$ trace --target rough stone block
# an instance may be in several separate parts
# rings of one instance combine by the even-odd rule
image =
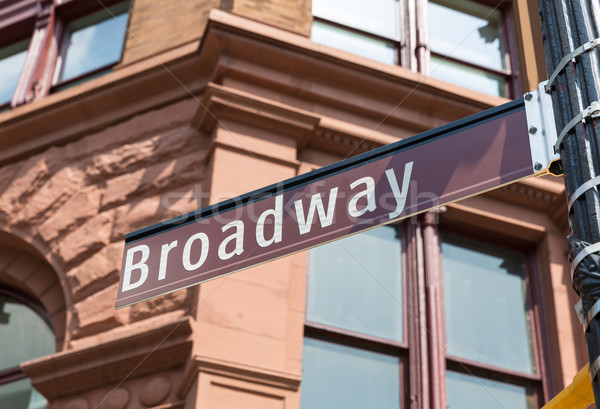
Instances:
[[[180,309],[190,310],[190,302],[189,289],[183,289],[167,294],[134,304],[130,308],[130,315],[131,321],[135,321],[140,320],[168,312]]]
[[[205,174],[204,154],[196,152],[188,155],[152,166],[108,180],[101,199],[101,208],[105,208],[110,207],[124,203],[133,197],[142,195],[143,193],[163,190],[174,185],[181,185],[193,181],[201,181]]]
[[[59,255],[66,264],[70,264],[82,260],[87,255],[94,253],[109,243],[109,239],[112,227],[112,222],[113,216],[112,212],[104,212],[96,216],[88,221],[80,227],[67,235],[64,239],[59,242]]]
[[[21,208],[26,199],[34,193],[46,180],[48,173],[48,167],[46,159],[42,157],[36,156],[26,161],[13,178],[12,182],[3,193],[0,197],[0,211],[9,215],[16,214]]]
[[[51,208],[55,207],[79,190],[82,186],[84,182],[85,176],[83,172],[77,168],[65,167],[52,176],[39,190],[35,192],[31,198],[24,207],[18,217],[20,221],[31,224],[44,217]]]
[[[115,241],[124,240],[125,235],[130,232],[166,220],[170,219],[195,210],[198,208],[199,199],[195,196],[195,192],[194,188],[184,188],[177,191],[172,191],[162,196],[155,196],[131,202],[115,209],[114,227],[112,232],[111,241]]]
[[[90,186],[76,194],[60,207],[43,223],[39,229],[39,233],[44,241],[49,242],[64,234],[65,231],[82,224],[86,220],[98,213],[100,198],[100,192],[96,186]]]
[[[82,301],[75,304],[75,310],[78,320],[80,329],[84,331],[87,327],[87,331],[80,332],[80,335],[87,334],[91,332],[100,332],[112,328],[121,324],[126,323],[124,318],[127,312],[118,314],[114,307],[114,302],[117,294],[118,284],[116,283],[108,287],[103,290],[96,293]]]
[[[109,282],[112,284],[118,280],[123,252],[124,243],[123,241],[106,246],[84,262],[79,266],[67,273],[71,287],[77,299],[80,299],[90,294],[103,288]],[[83,294],[81,290],[86,290]]]

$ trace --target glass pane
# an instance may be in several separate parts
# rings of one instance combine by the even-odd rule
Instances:
[[[68,80],[94,70],[119,61],[124,40],[128,16],[125,5],[109,9],[115,17],[105,10],[75,21],[70,24],[68,28],[69,34],[64,46],[67,50],[63,53],[64,58],[58,79],[60,81]]]
[[[506,96],[505,84],[506,84],[504,77],[490,73],[467,66],[448,61],[443,61],[442,59],[432,56],[431,59],[431,69],[430,76],[435,78],[490,95],[495,96]]]
[[[5,296],[0,295],[0,352],[0,370],[16,366],[25,361],[45,355],[53,353],[55,349],[55,342],[53,333],[48,326],[39,315],[28,307]]]
[[[534,409],[534,402],[532,393],[526,387],[477,377],[456,372],[447,371],[447,379],[448,409],[479,409],[483,408],[488,409]]]
[[[396,58],[396,51],[393,44],[378,40],[320,22],[314,21],[312,28],[311,39],[315,42],[329,46],[358,55],[388,64],[395,64]]]
[[[394,40],[398,40],[399,29],[397,25],[398,20],[396,10],[396,0],[372,0],[368,1],[360,0],[313,0],[312,5],[312,9],[313,15],[351,27]]]
[[[331,243],[311,250],[309,257],[309,281],[307,315],[308,321],[329,325],[348,330],[397,341],[403,341],[403,324],[401,254],[400,240],[396,236],[396,228],[384,226]]]
[[[2,408],[21,409],[42,409],[46,407],[47,402],[45,398],[31,387],[29,379],[23,379],[18,381],[6,384],[0,386],[0,403],[2,404]]]
[[[309,338],[305,338],[303,352],[303,363],[301,395],[301,407],[307,409],[363,409],[367,408],[388,409],[400,409],[400,379],[399,358],[387,355]]]
[[[8,102],[12,99],[15,90],[26,59],[29,41],[23,41],[1,49],[0,50],[0,73],[2,73],[2,81],[0,81],[0,104]]]
[[[432,51],[489,68],[501,70],[505,68],[504,49],[502,31],[501,13],[497,10],[468,0],[437,0],[429,2],[430,47]]]
[[[518,253],[452,236],[444,236],[442,246],[444,277],[444,289],[448,352],[452,355],[517,371],[528,373],[535,373],[528,299],[523,257]]]

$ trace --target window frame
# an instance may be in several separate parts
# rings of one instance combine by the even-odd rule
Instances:
[[[92,16],[96,13],[118,7],[122,5],[126,10],[125,12],[129,14],[131,4],[130,0],[107,0],[103,1],[102,6],[89,2],[79,3],[74,0],[68,0],[63,3],[57,8],[56,15],[56,27],[54,35],[57,40],[56,42],[57,46],[54,52],[50,75],[50,88],[49,93],[57,92],[76,84],[103,74],[119,63],[122,59],[130,18],[128,17],[125,29],[125,36],[118,60],[107,64],[66,80],[59,79],[64,68],[64,62],[66,54],[68,50],[67,42],[69,37],[69,27],[71,23],[77,20]],[[107,20],[101,20],[96,23],[90,24],[90,26]]]
[[[318,22],[356,34],[387,43],[394,47],[395,65],[414,70],[428,76],[430,72],[430,62],[433,57],[498,76],[504,79],[504,90],[506,98],[515,98],[523,94],[520,79],[519,61],[514,14],[511,2],[507,0],[470,0],[483,5],[497,9],[500,13],[503,30],[503,36],[505,69],[501,70],[486,67],[443,54],[431,51],[429,44],[429,25],[427,17],[429,0],[396,0],[398,13],[399,38],[393,39],[375,34],[322,17],[313,14],[313,22]]]
[[[305,315],[304,336],[359,347],[382,348],[400,358],[401,390],[401,408],[409,408],[416,399],[423,399],[418,407],[444,407],[447,403],[446,374],[448,370],[478,376],[486,379],[524,386],[530,390],[535,407],[539,407],[550,398],[552,381],[545,363],[549,358],[549,347],[543,335],[547,333],[542,305],[541,277],[537,259],[537,249],[535,244],[474,227],[444,220],[436,210],[402,221],[397,228],[400,234],[402,247],[403,296],[404,310],[404,337],[402,343],[395,342],[309,321]],[[443,297],[443,271],[441,247],[442,234],[446,233],[521,253],[523,258],[529,305],[530,333],[536,373],[529,374],[449,355],[447,351],[444,302]],[[306,301],[308,306],[309,274],[307,262]],[[419,323],[413,317],[419,317]]]
[[[0,105],[0,112],[41,99],[53,92],[61,90],[62,86],[58,88],[53,86],[53,77],[58,57],[62,49],[62,41],[69,22],[76,19],[101,10],[105,7],[109,8],[120,3],[127,3],[128,15],[131,10],[131,0],[105,0],[101,3],[93,0],[63,0],[59,1],[43,0],[7,0],[6,4],[0,9],[0,48],[20,41],[30,39],[27,56],[11,101]],[[118,63],[85,74],[70,83],[78,82],[95,77],[107,69],[118,64]],[[124,51],[125,40],[122,47],[120,61]]]
[[[506,68],[502,70],[487,67],[453,57],[445,54],[434,52],[429,47],[429,60],[433,57],[467,67],[471,68],[504,78],[505,82],[504,87],[506,98],[514,98],[522,94],[519,78],[518,59],[516,37],[516,33],[514,21],[514,16],[512,8],[508,1],[502,0],[497,1],[489,0],[469,0],[499,11],[502,28],[502,39],[504,46],[504,51],[502,57],[504,60]]]
[[[534,407],[540,407],[551,398],[549,389],[552,380],[544,363],[550,361],[548,345],[544,340],[543,334],[549,333],[544,325],[545,319],[542,306],[543,298],[541,290],[541,275],[537,259],[537,247],[531,243],[514,236],[508,236],[490,231],[483,231],[473,226],[458,225],[454,223],[445,223],[443,219],[437,230],[440,242],[442,234],[450,234],[522,254],[529,302],[529,311],[532,351],[536,370],[534,374],[529,374],[450,355],[446,353],[445,359],[447,367],[462,373],[472,372],[476,376],[483,375],[484,378],[522,385],[528,384],[531,386],[534,403]]]
[[[403,305],[403,341],[401,342],[370,335],[325,324],[310,321],[307,316],[307,310],[305,310],[304,337],[310,338],[332,343],[339,344],[381,353],[399,358],[399,370],[401,382],[400,389],[400,408],[408,408],[411,400],[410,385],[410,345],[409,334],[413,332],[409,328],[410,324],[407,315],[412,314],[408,300],[408,287],[410,283],[405,272],[407,267],[405,253],[409,249],[404,239],[406,228],[405,223],[394,223],[388,228],[394,228],[398,236],[403,237],[400,239],[401,249],[402,289]],[[307,276],[305,294],[305,304],[308,305],[309,289],[309,264],[307,261]],[[310,251],[306,255],[310,258]]]
[[[25,292],[13,287],[0,283],[0,296],[11,298],[29,308],[39,316],[47,325],[50,330],[54,333],[54,328],[50,316],[39,301]],[[22,371],[20,365],[6,368],[0,368],[0,386],[1,386],[27,378],[27,375]]]

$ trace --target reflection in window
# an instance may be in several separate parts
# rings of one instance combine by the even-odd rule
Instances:
[[[530,374],[535,373],[535,365],[532,344],[528,294],[523,258],[521,254],[493,246],[481,244],[453,236],[445,236],[442,246],[444,277],[444,297],[446,316],[448,352],[455,356],[500,367]]]
[[[328,342],[311,338],[305,338],[303,350],[303,380],[301,392],[301,400],[302,408],[317,409],[362,409],[366,408],[389,409],[400,409],[400,383],[399,358],[376,352]]]
[[[0,377],[0,401],[3,407],[18,409],[41,409],[45,407],[47,402],[39,393],[32,388],[29,381],[20,370],[19,364],[25,361],[40,357],[54,352],[54,335],[47,321],[41,317],[42,307],[18,294],[9,292],[0,288],[0,352],[0,374],[6,374]]]
[[[497,96],[506,96],[506,75],[508,74],[505,55],[505,46],[503,38],[502,16],[499,10],[468,0],[431,0],[428,7],[429,23],[430,48],[432,55],[429,74],[433,77],[479,91]]]
[[[351,0],[341,3],[337,0],[314,0],[313,5],[313,15],[315,19],[312,29],[311,38],[314,42],[334,47],[358,55],[389,64],[396,64],[396,44],[399,40],[399,20],[397,14],[397,0],[379,0],[368,2],[360,0]]]
[[[124,3],[71,22],[68,27],[56,72],[55,83],[67,81],[98,70],[108,69],[120,60],[128,19],[128,3]]]
[[[25,40],[0,49],[0,73],[2,73],[2,79],[0,82],[0,106],[11,101],[23,68],[27,54],[27,50],[29,45],[29,40]]]
[[[534,409],[534,402],[532,394],[528,388],[518,385],[496,381],[458,372],[447,371],[448,409],[478,409],[482,408],[489,409]]]
[[[401,342],[403,337],[402,281],[401,264],[401,247],[396,228],[385,226],[361,233],[311,250],[309,257],[309,278],[307,314],[308,321],[390,340]]]
[[[533,348],[532,327],[524,256],[517,252],[451,235],[444,235],[442,243],[444,282],[444,297],[448,362],[447,380],[448,400],[451,408],[469,409],[483,408],[514,408],[533,409],[534,403],[531,376],[537,374]],[[504,381],[504,369],[512,373],[513,379],[510,383]],[[471,373],[483,370],[485,377],[476,377]],[[462,373],[456,372],[451,369],[459,369]],[[519,379],[519,373],[524,375]]]
[[[398,226],[383,226],[312,249],[309,254],[309,266],[306,335],[303,348],[303,379],[301,397],[302,408],[353,409],[372,408],[399,409],[401,401],[401,364],[406,358],[403,328],[403,290],[401,262],[402,251]]]

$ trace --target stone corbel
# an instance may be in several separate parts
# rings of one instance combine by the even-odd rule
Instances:
[[[151,375],[153,378],[144,383],[169,383],[168,390],[175,389],[170,386],[172,382],[165,374],[175,370],[180,371],[186,364],[190,358],[192,346],[192,325],[190,317],[158,328],[150,329],[146,327],[142,332],[116,339],[87,348],[64,351],[23,363],[21,367],[31,380],[32,385],[52,403],[61,400],[85,399],[91,403],[96,395],[101,399],[111,394],[117,389],[122,390],[119,394],[130,393],[126,385],[140,382],[140,378]],[[132,387],[137,393],[144,388]]]

